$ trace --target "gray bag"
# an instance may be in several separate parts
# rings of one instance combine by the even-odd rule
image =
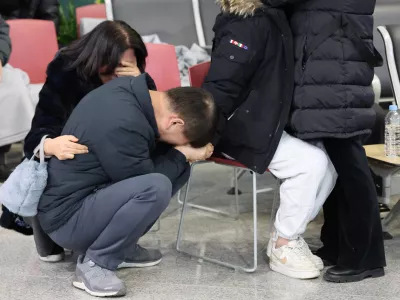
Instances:
[[[46,186],[48,174],[47,171],[47,162],[45,161],[44,148],[44,141],[47,136],[44,136],[41,141],[35,152],[30,160],[26,159],[19,165],[16,168],[0,188],[0,202],[10,211],[24,217],[31,217],[37,215],[37,209],[40,198]],[[39,151],[40,163],[34,160],[35,156]]]

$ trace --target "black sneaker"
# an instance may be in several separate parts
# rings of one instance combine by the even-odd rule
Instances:
[[[3,205],[3,212],[0,218],[0,226],[7,229],[13,230],[24,235],[28,236],[33,235],[33,229],[26,223],[24,221],[21,217],[11,212],[6,208]]]
[[[0,164],[0,182],[4,182],[9,176],[12,172],[12,169],[7,166],[2,164],[1,166]]]
[[[380,216],[382,220],[383,219],[391,212],[389,211],[391,211],[389,207],[388,206],[388,205],[381,203],[379,203]]]

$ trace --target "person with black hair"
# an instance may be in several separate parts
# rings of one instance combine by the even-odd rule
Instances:
[[[61,134],[75,136],[88,147],[88,151],[68,160],[60,160],[55,157],[51,158],[48,167],[48,182],[38,206],[38,218],[43,229],[57,244],[82,254],[78,259],[73,285],[95,296],[122,296],[127,292],[123,282],[116,276],[115,271],[119,268],[156,265],[161,261],[162,255],[158,250],[147,251],[138,259],[137,240],[148,231],[168,205],[172,196],[188,181],[190,167],[188,162],[208,159],[214,150],[209,143],[213,137],[217,120],[217,110],[211,95],[203,89],[187,87],[176,88],[163,92],[149,91],[146,78],[148,74],[143,74],[137,77],[125,77],[115,79],[101,86],[84,97],[71,114]],[[161,142],[163,149],[158,148]]]
[[[88,152],[87,146],[79,144],[75,136],[61,134],[62,129],[73,110],[83,97],[96,88],[118,76],[136,76],[145,71],[147,50],[139,34],[123,21],[105,21],[97,26],[94,30],[68,46],[60,50],[56,57],[49,65],[47,71],[47,79],[39,95],[39,100],[33,120],[31,129],[25,140],[24,149],[25,157],[31,157],[35,149],[39,144],[43,136],[47,136],[45,143],[45,152],[48,157],[54,156],[60,160],[74,159],[75,155]],[[64,259],[64,249],[52,241],[43,231],[36,217],[29,220],[33,228],[36,246],[40,259],[49,262],[56,262]],[[156,86],[151,78],[146,76],[149,89],[155,90]]]

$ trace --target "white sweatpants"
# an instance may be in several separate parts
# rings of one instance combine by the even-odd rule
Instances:
[[[284,132],[273,159],[270,164],[269,169],[272,174],[283,181],[280,190],[280,206],[276,214],[275,226],[278,236],[288,239],[295,239],[305,232],[308,223],[316,217],[335,185],[337,177],[336,171],[329,158],[325,152],[322,143],[317,143],[313,145],[296,138]]]

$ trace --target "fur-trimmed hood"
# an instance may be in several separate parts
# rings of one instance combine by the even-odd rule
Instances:
[[[244,17],[253,16],[257,9],[261,8],[264,4],[263,4],[262,0],[216,0],[217,3],[221,8],[223,12],[233,14]]]

